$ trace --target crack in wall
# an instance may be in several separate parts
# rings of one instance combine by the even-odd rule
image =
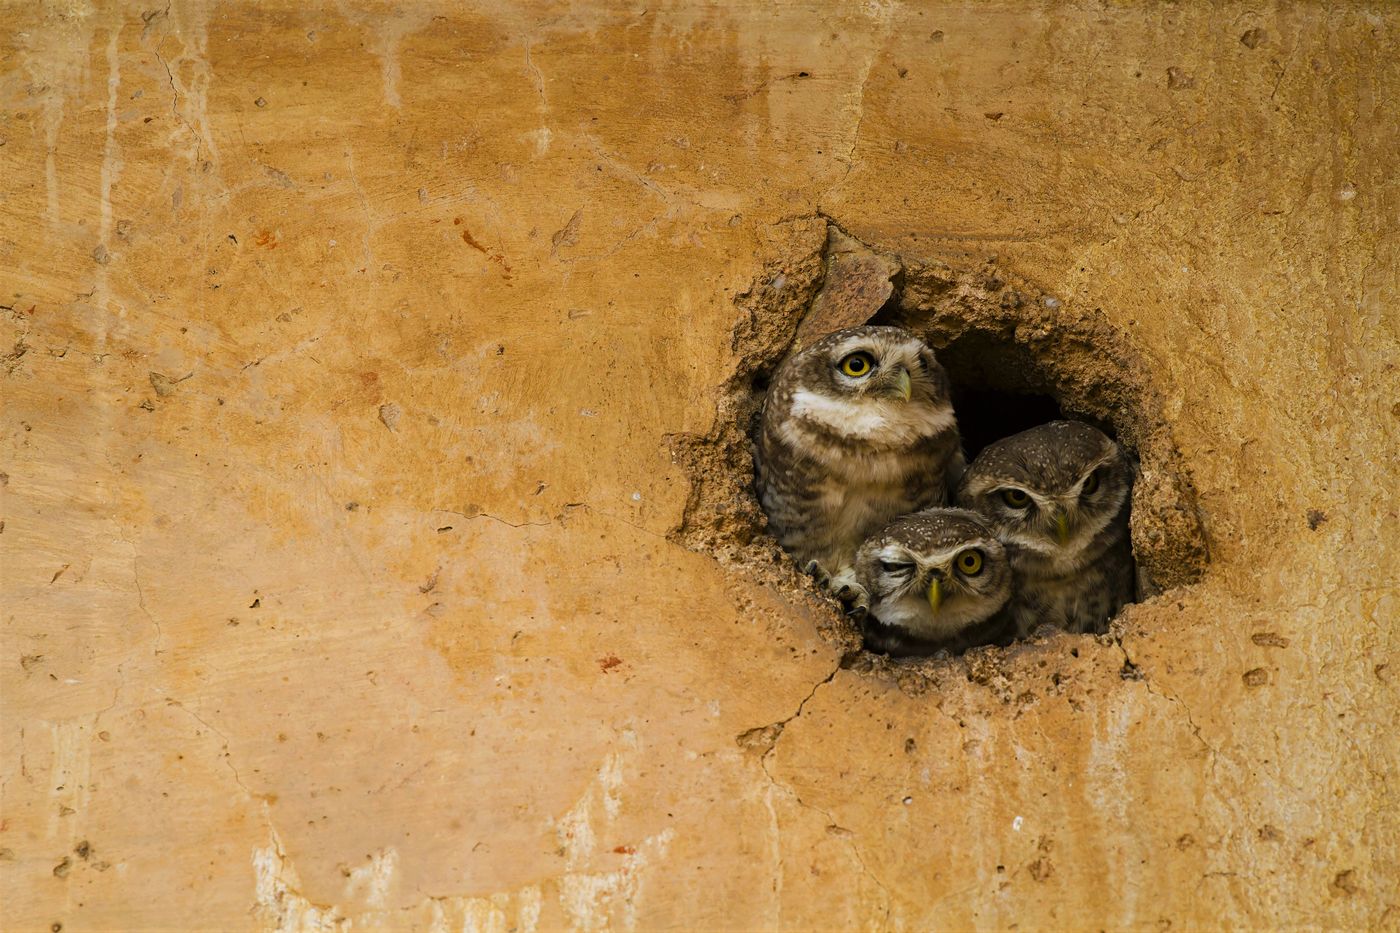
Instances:
[[[222,752],[221,759],[230,772],[235,782],[250,799],[262,801],[266,805],[268,801],[267,796],[253,791],[244,781],[232,758],[231,743],[228,734],[179,700],[169,696],[164,696],[167,706],[180,710],[188,715],[211,731],[222,742]],[[270,817],[268,822],[271,827]]]
[[[884,914],[880,926],[887,926],[893,906],[893,895],[888,887],[868,866],[852,831],[840,825],[832,813],[804,800],[794,787],[778,779],[772,772],[770,761],[788,724],[801,717],[807,705],[821,688],[830,683],[844,668],[844,657],[831,672],[815,684],[799,703],[792,714],[767,725],[748,730],[735,738],[741,747],[751,748],[764,747],[759,759],[759,766],[772,787],[787,795],[800,807],[821,815],[826,821],[827,830],[843,839],[861,870],[884,894]],[[775,811],[772,815],[774,833],[778,832],[778,818]],[[775,869],[780,875],[782,869],[780,861]]]
[[[180,86],[168,60],[161,54],[158,41],[151,44],[151,52],[162,67],[166,75],[169,88],[172,92],[171,111],[175,118],[194,138],[196,142],[195,158],[200,158],[206,147],[203,137],[191,122],[180,110],[180,100],[187,95]],[[168,22],[173,3],[168,3],[162,11],[143,14],[142,18],[146,25],[142,35],[143,42],[156,21]],[[169,34],[163,30],[159,38],[163,39]]]
[[[345,152],[349,178],[358,198],[365,221],[365,229],[362,235],[362,249],[366,272],[372,274],[375,261],[372,245],[371,238],[378,228],[370,204],[357,175],[353,150],[347,145]]]
[[[1139,680],[1149,693],[1180,707],[1186,718],[1189,729],[1205,749],[1209,757],[1212,784],[1215,780],[1216,757],[1220,754],[1202,735],[1200,727],[1195,721],[1189,706],[1174,694],[1161,691],[1156,687],[1151,679],[1132,658],[1121,637],[1115,636],[1112,641],[1122,654],[1126,667],[1135,672],[1135,676],[1126,678]]]
[[[527,521],[513,522],[505,518],[486,512],[468,512],[445,508],[435,507],[430,511],[459,516],[469,521],[480,519],[487,519],[512,528],[545,527],[564,521],[572,511],[581,509],[589,513],[622,524],[648,536],[663,540],[670,540],[665,534],[647,528],[617,514],[599,509],[585,502],[569,502],[564,504],[558,515],[539,521]]]
[[[833,184],[818,201],[825,202],[832,192],[845,184],[854,168],[856,153],[864,120],[864,108],[867,89],[874,73],[875,64],[885,52],[888,41],[893,29],[894,6],[876,2],[869,4],[867,8],[877,21],[877,29],[875,33],[875,45],[865,63],[864,70],[856,96],[854,124],[851,131],[850,143],[843,159],[845,169],[840,180]]]
[[[132,550],[132,569],[133,583],[136,591],[138,606],[155,631],[153,654],[159,654],[162,650],[160,646],[164,638],[163,626],[149,609],[146,604],[139,568],[139,557],[134,543],[126,539],[122,539]]]

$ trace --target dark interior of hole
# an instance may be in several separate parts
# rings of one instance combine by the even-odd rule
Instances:
[[[987,445],[997,440],[1063,417],[1060,407],[1052,397],[1045,395],[1018,394],[974,385],[953,383],[952,398],[966,455],[970,461]]]
[[[948,373],[952,388],[952,398],[966,454],[970,461],[988,444],[1051,421],[1065,419],[1086,421],[1113,437],[1115,433],[1109,425],[1064,409],[1049,389],[1050,383],[1043,365],[1022,346],[995,335],[971,331],[936,351],[938,358]]]

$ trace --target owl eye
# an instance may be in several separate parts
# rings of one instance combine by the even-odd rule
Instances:
[[[955,562],[958,570],[966,576],[971,577],[976,576],[982,572],[984,565],[984,558],[982,552],[976,549],[968,549],[958,555]]]
[[[883,571],[890,574],[899,574],[907,572],[911,569],[913,565],[907,562],[901,562],[881,560],[880,565]]]
[[[1083,483],[1081,491],[1081,495],[1090,495],[1097,491],[1100,484],[1099,475],[1097,471],[1089,476]]]
[[[839,366],[841,372],[848,376],[857,378],[866,376],[871,372],[875,364],[874,358],[868,353],[862,351],[858,351],[848,355],[841,360]]]
[[[1001,496],[1004,502],[1009,506],[1016,509],[1024,509],[1030,502],[1030,498],[1028,493],[1023,490],[1016,488],[1009,488],[1001,491]]]

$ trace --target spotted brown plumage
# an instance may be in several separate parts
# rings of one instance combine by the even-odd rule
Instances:
[[[865,326],[834,332],[788,358],[780,366],[765,398],[757,440],[757,489],[772,532],[804,568],[814,569],[830,589],[861,603],[851,570],[855,551],[866,537],[898,516],[945,503],[963,463],[959,433],[949,397],[949,382],[932,351],[910,332],[894,327]]]
[[[1019,636],[1023,636],[1047,623],[1073,632],[1104,632],[1111,617],[1134,596],[1135,578],[1129,534],[1129,513],[1133,468],[1122,448],[1100,430],[1081,422],[1059,421],[1040,426],[989,445],[972,461],[957,488],[957,504],[976,511],[993,527],[1008,551],[1014,573],[1014,593],[1009,608]]]
[[[952,508],[935,508],[897,519],[867,539],[858,550],[855,560],[855,578],[870,599],[869,611],[861,626],[868,649],[895,655],[928,654],[941,649],[960,650],[975,645],[1005,642],[1014,633],[1005,609],[1012,592],[1012,572],[1008,555],[992,529],[973,512]]]

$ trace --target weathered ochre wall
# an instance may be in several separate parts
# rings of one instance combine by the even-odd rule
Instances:
[[[0,389],[3,393],[0,918],[5,929],[732,927],[1397,927],[1400,923],[1396,636],[1400,602],[1397,108],[1400,16],[1392,4],[843,3],[109,4],[67,1],[0,8]],[[734,372],[736,296],[821,247],[825,215],[882,250],[959,265],[997,263],[1059,298],[1066,315],[1104,314],[1157,369],[1167,422],[1198,489],[1213,561],[1203,582],[1132,609],[1117,640],[1065,639],[903,678],[843,669],[815,606],[675,543],[690,481],[672,461],[673,435],[711,430],[718,386]]]

